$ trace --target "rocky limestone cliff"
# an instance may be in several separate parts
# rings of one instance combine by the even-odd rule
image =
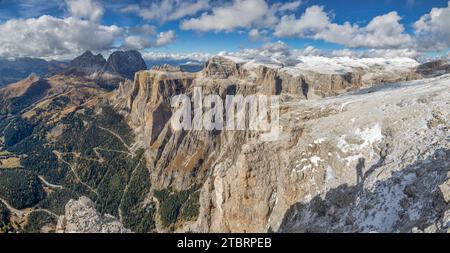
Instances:
[[[243,65],[224,58],[213,58],[200,73],[193,74],[166,67],[137,73],[134,82],[129,81],[122,84],[110,101],[125,115],[136,134],[136,146],[144,147],[153,193],[168,189],[174,193],[199,189],[199,210],[195,220],[178,220],[169,226],[162,221],[160,213],[156,221],[158,231],[235,232],[296,231],[322,231],[400,232],[422,231],[433,225],[445,230],[445,220],[437,222],[448,211],[448,203],[438,189],[445,189],[448,167],[449,135],[448,76],[405,84],[367,86],[368,75],[363,71],[340,74],[330,74],[307,72],[297,75],[276,68]],[[257,137],[261,134],[248,131],[172,131],[169,122],[171,114],[170,99],[173,95],[183,93],[191,96],[194,87],[201,87],[204,96],[213,93],[223,97],[228,94],[249,95],[253,94],[282,95],[281,138],[274,142],[261,142]],[[408,80],[417,78],[412,71],[399,72],[395,80]],[[366,86],[370,87],[336,97],[317,99],[359,89]],[[147,200],[154,200],[152,193]],[[424,205],[416,205],[418,199]]]
[[[290,111],[282,115],[282,139],[271,143],[247,141],[234,156],[229,156],[216,162],[202,189],[200,216],[191,229],[202,231],[245,232],[277,231],[284,232],[399,232],[446,230],[448,226],[449,203],[446,191],[442,191],[448,183],[450,167],[449,154],[448,116],[450,112],[446,107],[449,81],[448,76],[441,84],[439,80],[370,93],[366,92],[313,103],[285,102]]]
[[[110,215],[102,215],[96,210],[95,205],[91,200],[86,197],[81,197],[77,200],[70,200],[65,207],[65,214],[59,217],[56,229],[56,233],[129,233],[131,231],[123,227],[123,226],[118,219]]]
[[[146,71],[137,72],[134,81],[127,81],[119,87],[114,99],[118,107],[129,112],[130,123],[137,131],[143,135],[142,141],[147,144],[153,143],[171,116],[171,112],[170,99],[174,96],[186,92],[192,83],[195,75],[193,74],[178,72],[167,72],[156,70]]]
[[[290,94],[303,96],[303,98],[320,98],[334,96],[350,91],[375,85],[420,79],[421,76],[414,67],[408,68],[389,69],[380,65],[374,65],[369,68],[356,67],[336,72],[324,72],[318,71],[312,68],[295,68],[261,64],[253,62],[237,62],[225,57],[216,56],[209,60],[205,65],[203,72],[204,77],[212,79],[229,79],[243,81],[254,84],[258,88],[260,93],[270,95]]]

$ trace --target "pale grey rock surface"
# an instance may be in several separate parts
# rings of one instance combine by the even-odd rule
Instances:
[[[76,200],[70,200],[66,205],[64,215],[59,217],[56,230],[59,233],[128,233],[132,232],[124,227],[117,218],[109,215],[102,215],[96,210],[95,205],[89,198],[83,196]]]

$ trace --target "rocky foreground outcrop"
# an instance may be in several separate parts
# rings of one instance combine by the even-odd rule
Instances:
[[[59,217],[56,232],[61,233],[129,233],[131,231],[123,227],[123,226],[118,219],[110,215],[102,215],[96,210],[95,205],[91,200],[86,197],[81,197],[77,200],[70,200],[66,205],[64,215]]]

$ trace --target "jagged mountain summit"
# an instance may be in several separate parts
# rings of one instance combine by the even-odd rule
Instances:
[[[135,50],[130,50],[128,51],[117,51],[112,53],[108,58],[107,62],[103,68],[103,72],[113,74],[118,74],[123,76],[129,79],[133,79],[136,72],[147,69],[146,63],[139,52]]]
[[[65,73],[71,75],[69,74],[80,75],[86,75],[88,76],[99,72],[103,69],[106,64],[106,60],[104,58],[101,54],[94,55],[91,51],[86,51],[86,52],[72,60],[69,65]]]
[[[137,71],[133,80],[122,80],[120,86],[112,91],[105,90],[95,79],[76,76],[58,75],[48,78],[30,77],[23,82],[0,89],[4,103],[0,104],[0,172],[7,170],[0,178],[0,197],[0,211],[7,214],[0,222],[2,229],[9,231],[53,232],[131,231],[136,232],[435,232],[447,232],[450,227],[450,148],[449,123],[450,79],[443,64],[430,64],[424,67],[412,59],[366,59],[305,57],[289,64],[272,64],[226,56],[209,59],[201,72],[189,73],[168,65]],[[184,94],[192,98],[195,89],[200,89],[203,97],[214,93],[223,99],[228,95],[249,96],[259,94],[280,96],[280,133],[277,140],[265,141],[260,138],[264,133],[247,130],[239,131],[174,131],[170,121],[174,113],[171,102],[172,96]]]
[[[115,51],[105,60],[101,54],[94,55],[91,51],[87,51],[70,62],[69,66],[64,73],[68,75],[75,75],[107,80],[117,78],[124,78],[133,79],[135,72],[147,69],[145,62],[139,52],[135,50],[130,50],[128,51]]]

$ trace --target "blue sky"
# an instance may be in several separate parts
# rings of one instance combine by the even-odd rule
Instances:
[[[78,53],[83,50],[104,51],[120,48],[138,49],[144,52],[186,53],[193,52],[215,54],[221,51],[237,51],[247,48],[260,48],[271,42],[282,41],[292,48],[303,48],[311,46],[320,50],[330,51],[348,48],[355,51],[368,50],[408,50],[423,54],[447,54],[450,43],[450,30],[443,25],[443,20],[450,22],[450,9],[448,0],[355,0],[337,1],[315,0],[290,1],[268,0],[234,0],[230,1],[204,0],[164,0],[152,1],[114,0],[110,1],[90,0],[0,0],[0,42],[8,48],[0,51],[0,56],[28,56],[54,58]],[[13,31],[31,35],[35,48],[18,48],[19,36],[9,39],[1,34]],[[61,28],[61,33],[69,32],[63,29],[67,25],[74,33],[72,41],[50,33],[54,30]],[[438,17],[426,18],[433,8],[444,11]],[[74,24],[67,18],[75,18],[89,23],[87,31],[80,31],[87,25],[83,23]],[[99,36],[92,42],[86,42],[84,37],[93,33]],[[54,47],[40,48],[40,43],[55,43]],[[44,15],[53,16],[55,20],[38,20]],[[368,26],[376,17],[380,17],[374,25]],[[38,36],[48,36],[52,39],[43,39]],[[225,24],[217,25],[210,25],[221,21]],[[146,32],[139,32],[142,27],[146,27]],[[165,18],[175,13],[177,17]],[[419,27],[417,21],[424,20]],[[55,25],[55,29],[48,26]],[[241,13],[235,13],[242,9]]]

